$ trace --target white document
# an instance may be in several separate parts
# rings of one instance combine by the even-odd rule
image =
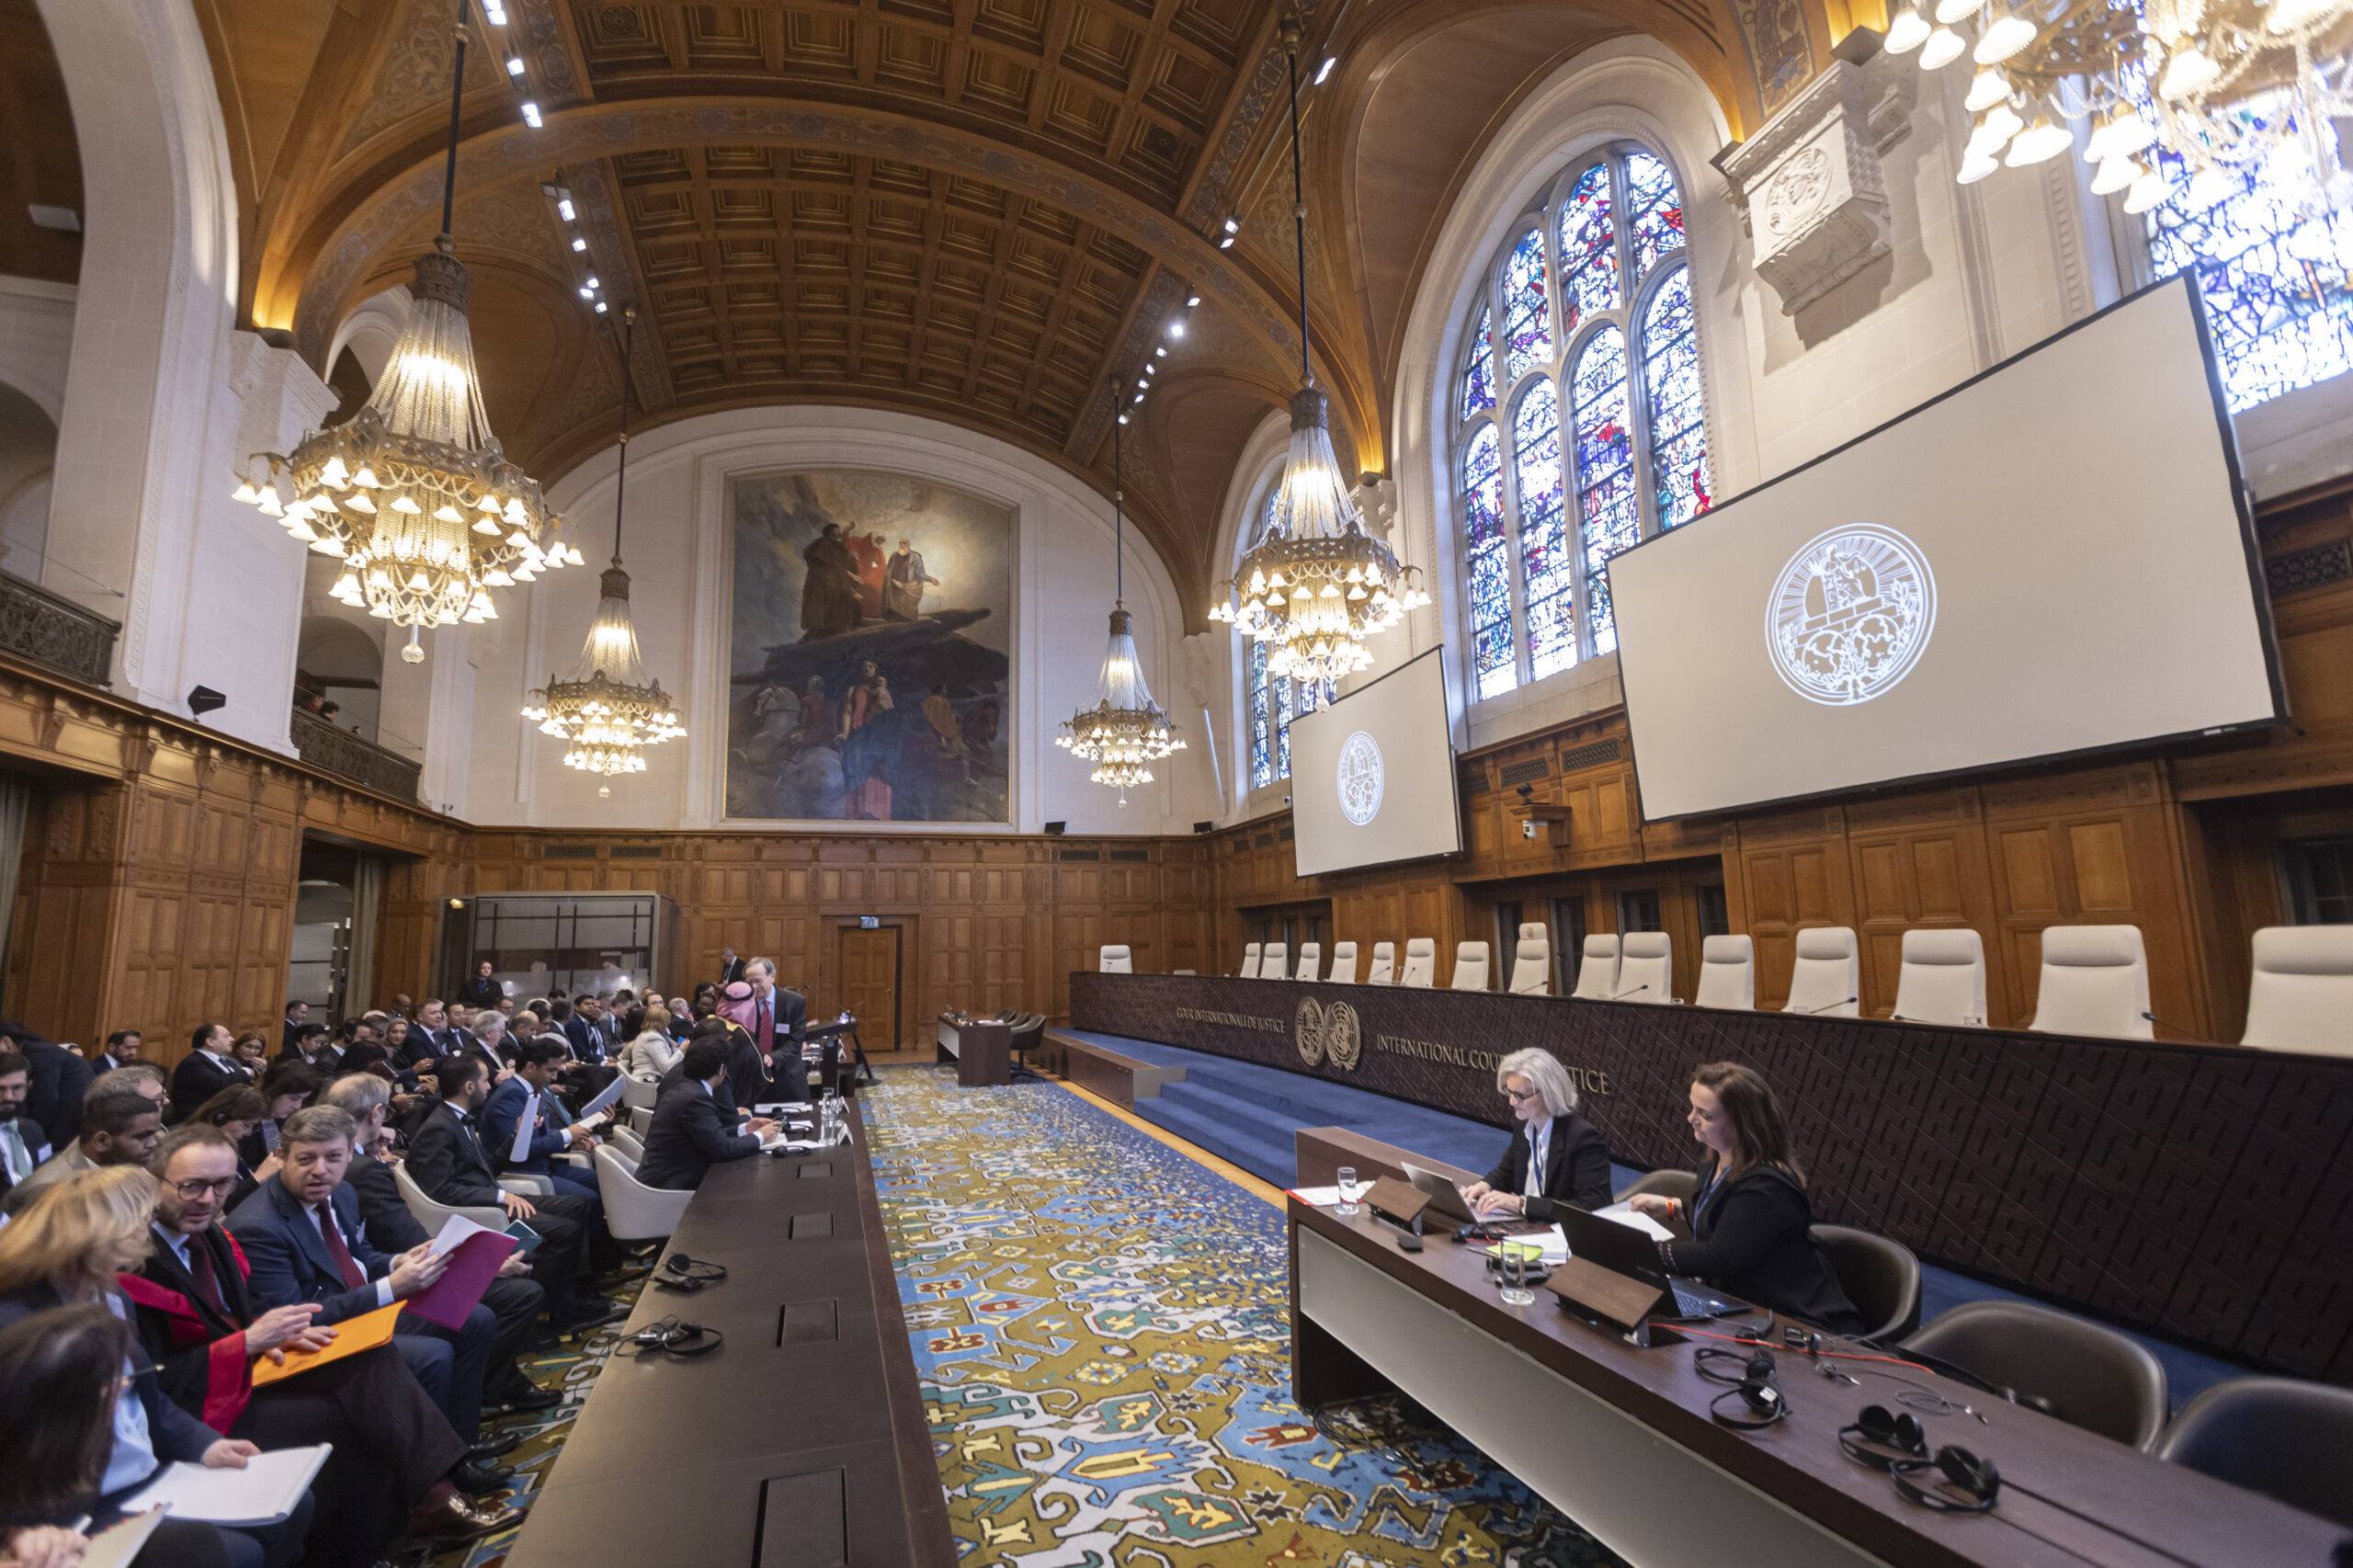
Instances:
[[[1542,1233],[1533,1233],[1510,1238],[1507,1243],[1499,1243],[1485,1249],[1490,1256],[1501,1256],[1501,1247],[1507,1244],[1524,1247],[1533,1244],[1540,1248],[1540,1262],[1548,1267],[1565,1262],[1571,1253],[1563,1227],[1556,1225]]]
[[[1336,1186],[1304,1187],[1291,1189],[1293,1195],[1311,1207],[1328,1208],[1336,1205],[1340,1200],[1340,1188]]]
[[[617,1102],[629,1080],[626,1075],[618,1076],[601,1092],[591,1099],[583,1108],[577,1120],[585,1121],[604,1111]]]
[[[169,1510],[160,1507],[143,1513],[134,1514],[90,1538],[90,1542],[80,1560],[80,1568],[129,1568]],[[79,1528],[86,1529],[86,1518]]]
[[[1674,1239],[1674,1233],[1649,1217],[1635,1210],[1623,1202],[1593,1210],[1597,1217],[1605,1218],[1642,1232],[1654,1241],[1666,1241]]]
[[[499,1233],[460,1214],[451,1214],[429,1244],[429,1253],[436,1257],[447,1256],[463,1244],[475,1233]]]
[[[535,1091],[529,1105],[518,1114],[515,1141],[509,1158],[511,1164],[520,1164],[529,1160],[530,1152],[529,1146],[541,1108],[541,1101],[539,1093]]]
[[[209,1469],[198,1464],[175,1461],[121,1506],[128,1511],[140,1511],[161,1505],[168,1506],[175,1517],[235,1528],[275,1524],[289,1517],[332,1450],[329,1444],[268,1451],[250,1458],[243,1469]]]

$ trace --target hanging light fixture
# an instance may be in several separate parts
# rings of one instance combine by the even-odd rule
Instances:
[[[630,579],[622,566],[621,542],[624,516],[633,308],[623,308],[621,407],[613,551],[610,565],[602,575],[598,606],[571,678],[530,691],[522,716],[539,722],[541,733],[568,742],[563,765],[601,776],[644,772],[643,748],[686,734],[677,712],[657,681],[645,674],[629,606]],[[599,796],[609,795],[609,787],[600,786]]]
[[[346,564],[330,593],[339,601],[410,630],[403,660],[421,662],[420,631],[455,623],[477,624],[496,617],[489,590],[532,579],[541,571],[583,563],[579,552],[556,537],[562,519],[547,508],[539,484],[508,460],[489,428],[474,364],[467,312],[469,275],[453,255],[451,226],[469,3],[459,0],[441,228],[431,252],[416,259],[411,317],[371,397],[349,421],[311,434],[289,454],[255,453],[233,496],[280,521],[291,537]]]
[[[1122,808],[1129,788],[1154,780],[1150,765],[1186,748],[1186,743],[1149,692],[1131,631],[1131,617],[1123,605],[1123,416],[1120,412],[1120,383],[1116,377],[1110,381],[1115,463],[1115,604],[1109,617],[1109,642],[1098,682],[1099,701],[1064,722],[1056,744],[1094,764],[1091,781],[1118,788]]]
[[[1364,640],[1396,624],[1407,611],[1429,603],[1418,569],[1402,566],[1388,544],[1367,531],[1340,473],[1328,432],[1328,404],[1313,382],[1309,352],[1304,204],[1298,110],[1300,22],[1293,15],[1283,21],[1283,43],[1288,56],[1296,254],[1299,290],[1302,388],[1290,401],[1291,435],[1278,503],[1208,614],[1267,644],[1269,676],[1324,684],[1367,668],[1374,662]]]

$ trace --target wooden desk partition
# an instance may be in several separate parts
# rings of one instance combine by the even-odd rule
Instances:
[[[1684,1119],[1689,1071],[1699,1062],[1731,1058],[1758,1068],[1779,1091],[1809,1175],[1817,1220],[1888,1233],[1934,1262],[2247,1361],[2353,1384],[2353,1291],[2344,1286],[2353,1219],[2353,1058],[1619,1002],[1218,977],[1077,972],[1071,977],[1072,1028],[1186,1047],[1350,1085],[1503,1126],[1495,1066],[1513,1048],[1540,1045],[1563,1062],[1617,1160],[1640,1167],[1688,1166],[1695,1153]]]

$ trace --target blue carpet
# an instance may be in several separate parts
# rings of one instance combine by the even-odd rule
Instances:
[[[1165,1086],[1159,1098],[1138,1101],[1136,1114],[1271,1183],[1287,1187],[1296,1184],[1295,1132],[1303,1127],[1337,1126],[1482,1173],[1496,1163],[1506,1136],[1499,1128],[1302,1074],[1114,1035],[1073,1030],[1065,1032],[1153,1063],[1187,1069],[1187,1081]],[[2256,1370],[2130,1328],[2120,1329],[2152,1351],[2165,1369],[2176,1409],[2211,1383]],[[1926,1261],[1922,1264],[1923,1323],[1964,1301],[2028,1297]],[[1642,1172],[1613,1164],[1613,1185],[1621,1188]]]

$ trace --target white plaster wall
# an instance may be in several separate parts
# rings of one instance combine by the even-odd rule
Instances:
[[[1058,819],[1074,833],[1171,834],[1219,814],[1198,718],[1176,710],[1182,668],[1180,608],[1168,575],[1131,528],[1127,540],[1127,601],[1148,679],[1193,742],[1154,783],[1131,792],[1126,808],[1053,741],[1062,719],[1093,702],[1114,588],[1110,505],[1066,472],[1006,444],[919,417],[859,408],[797,408],[735,411],[679,421],[631,437],[625,551],[634,619],[648,668],[679,701],[690,733],[649,754],[650,768],[597,797],[598,778],[561,766],[561,748],[518,717],[527,690],[570,667],[595,607],[598,572],[609,551],[615,454],[610,449],[563,478],[550,494],[588,563],[499,594],[500,619],[458,640],[436,633],[422,674],[433,683],[426,792],[474,823],[591,829],[773,827],[722,820],[732,564],[728,487],[731,477],[814,467],[870,468],[950,483],[1014,506],[1018,519],[1009,752],[1014,829],[1031,833]],[[444,746],[461,747],[465,765],[436,782]],[[815,824],[820,830],[892,831],[891,824]],[[385,722],[395,722],[396,694],[388,679]]]

